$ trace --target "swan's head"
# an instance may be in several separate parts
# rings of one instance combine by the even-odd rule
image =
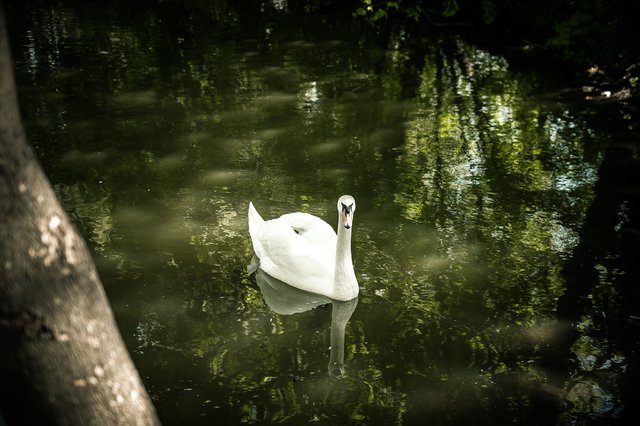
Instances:
[[[346,229],[350,229],[352,225],[353,217],[356,207],[355,200],[352,196],[348,195],[344,195],[339,198],[337,203],[337,207],[341,221],[340,222]]]

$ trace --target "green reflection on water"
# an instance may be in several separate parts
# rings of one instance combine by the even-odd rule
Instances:
[[[141,11],[108,7],[102,20],[86,8],[36,8],[15,42],[21,98],[29,133],[62,201],[91,244],[123,334],[165,423],[247,422],[410,423],[422,418],[492,424],[522,420],[533,414],[553,419],[556,405],[534,397],[548,385],[547,372],[537,362],[557,325],[554,313],[565,284],[560,270],[576,244],[607,140],[578,113],[535,96],[541,77],[512,73],[506,59],[444,36],[409,41],[401,30],[352,43],[359,28],[306,15],[260,14],[214,3],[206,8],[208,18],[198,18],[198,11],[155,5]],[[245,270],[252,256],[246,223],[247,201],[259,203],[266,218],[294,210],[310,211],[333,223],[335,199],[341,193],[355,194],[359,205],[354,231],[354,258],[363,292],[346,329],[344,356],[346,376],[336,382],[327,375],[331,320],[330,308],[322,307],[293,316],[277,315],[266,306],[255,281]],[[579,412],[601,411],[613,401],[603,389],[593,404],[580,404]],[[565,394],[569,402],[581,401],[586,381]],[[596,352],[578,344],[572,349],[583,361]]]

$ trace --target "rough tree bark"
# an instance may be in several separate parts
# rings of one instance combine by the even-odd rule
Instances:
[[[0,423],[13,424],[158,424],[157,416],[122,340],[92,259],[84,242],[67,217],[25,138],[19,115],[9,53],[7,34],[0,0]]]

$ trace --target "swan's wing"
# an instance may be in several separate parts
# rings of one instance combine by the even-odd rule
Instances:
[[[318,217],[308,213],[296,212],[283,215],[279,218],[282,220],[285,220],[293,226],[308,230],[315,229],[322,229],[326,232],[330,232],[335,233],[329,224],[328,224],[323,220]]]
[[[296,232],[289,221],[279,218],[267,221],[258,229],[254,241],[254,249],[260,260],[260,266],[268,274],[295,287],[314,292],[320,292],[327,283],[332,286],[335,264],[335,242],[332,252],[326,252],[325,248],[315,246],[306,238]]]
[[[326,253],[333,257],[333,262],[335,262],[335,255],[337,236],[335,232],[331,226],[323,220],[311,214],[310,213],[292,213],[281,216],[280,219],[286,221],[293,229],[297,234],[304,238],[313,246],[319,249],[321,252]]]

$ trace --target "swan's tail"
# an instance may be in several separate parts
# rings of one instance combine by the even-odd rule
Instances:
[[[248,216],[249,232],[252,237],[253,238],[258,228],[265,222],[264,220],[257,211],[251,201],[249,204]]]

